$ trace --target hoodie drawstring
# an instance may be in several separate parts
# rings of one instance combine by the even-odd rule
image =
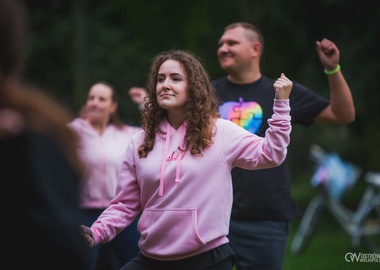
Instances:
[[[171,133],[171,127],[169,123],[168,122],[167,127],[166,141],[165,143],[164,154],[161,167],[160,180],[159,196],[162,196],[163,194],[164,185],[165,177],[166,159],[168,152],[169,145],[170,141]]]
[[[165,145],[163,158],[161,167],[160,178],[159,196],[163,196],[165,177],[165,172],[167,160],[169,146],[171,138],[171,126],[169,122],[167,125],[167,129]],[[176,175],[175,182],[178,183],[180,182],[181,174],[181,162],[184,157],[186,153],[182,152],[177,158],[176,163],[177,161],[176,168]],[[186,132],[184,132],[182,136],[180,147],[182,150],[183,148]]]
[[[186,153],[184,152],[182,152],[180,156],[177,158],[176,171],[176,177],[175,182],[178,183],[180,182],[181,174],[181,170],[180,172],[181,166],[181,162],[184,157]],[[183,149],[184,141],[186,133],[187,132],[184,132],[181,141],[180,148]]]

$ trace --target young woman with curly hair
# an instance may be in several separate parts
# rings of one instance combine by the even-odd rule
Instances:
[[[182,51],[169,51],[158,55],[154,60],[148,78],[148,88],[149,96],[144,111],[143,131],[134,137],[129,145],[120,168],[116,197],[98,219],[90,228],[82,226],[82,234],[91,247],[110,241],[142,212],[137,228],[141,234],[139,242],[141,253],[122,268],[127,270],[172,269],[232,269],[234,255],[227,238],[232,199],[231,169],[236,166],[248,169],[261,169],[280,165],[285,158],[291,129],[288,98],[293,84],[283,74],[274,84],[275,93],[274,113],[269,122],[270,127],[264,139],[252,134],[230,121],[220,119],[217,110],[218,103],[206,72],[200,63],[192,54]]]
[[[188,90],[187,102],[185,104],[182,118],[187,120],[188,123],[185,137],[186,141],[186,147],[182,150],[186,152],[191,144],[191,154],[201,155],[201,151],[211,144],[212,130],[214,119],[219,118],[218,105],[214,90],[209,81],[208,76],[203,67],[197,59],[190,54],[180,51],[172,51],[158,56],[153,63],[148,80],[147,88],[149,95],[149,100],[145,105],[145,115],[143,127],[146,134],[144,143],[139,149],[139,157],[145,157],[153,149],[156,132],[160,132],[159,125],[164,119],[168,117],[168,109],[161,108],[156,97],[156,85],[160,83],[161,78],[153,74],[158,74],[159,69],[164,62],[168,60],[174,60],[181,64],[185,69],[187,74]]]

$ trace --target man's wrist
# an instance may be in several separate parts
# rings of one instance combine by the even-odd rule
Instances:
[[[341,68],[342,67],[338,64],[336,68],[332,70],[327,70],[325,67],[324,72],[325,74],[330,75],[337,73]]]

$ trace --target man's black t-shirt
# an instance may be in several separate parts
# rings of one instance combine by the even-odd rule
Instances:
[[[239,168],[233,168],[232,173],[234,198],[233,202],[232,219],[265,220],[289,220],[300,216],[300,211],[291,196],[290,189],[290,178],[287,160],[285,160],[283,164],[276,168],[257,170],[247,170]],[[273,113],[273,103],[275,95],[273,87],[275,80],[263,76],[258,80],[252,83],[246,84],[235,84],[229,81],[226,76],[219,79],[211,81],[223,103],[219,106],[219,112],[222,118],[230,120],[236,123],[251,132],[260,136],[264,137],[268,126],[267,120],[270,119]],[[301,124],[307,126],[313,123],[313,119],[325,108],[329,105],[329,101],[317,95],[305,87],[297,83],[293,82],[293,87],[290,96],[290,100],[292,124]]]

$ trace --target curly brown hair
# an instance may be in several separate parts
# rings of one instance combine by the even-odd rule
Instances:
[[[145,132],[145,136],[143,144],[139,146],[138,153],[140,158],[145,158],[153,148],[155,139],[157,133],[164,133],[159,129],[160,124],[167,116],[167,110],[161,108],[158,104],[156,94],[156,90],[158,71],[162,64],[168,60],[174,60],[180,63],[186,73],[188,85],[186,108],[186,118],[188,122],[185,137],[185,148],[180,150],[184,152],[190,150],[191,154],[195,155],[202,156],[202,151],[212,144],[214,120],[220,116],[218,112],[218,101],[213,87],[210,82],[209,76],[198,59],[192,53],[181,50],[173,50],[164,52],[155,57],[151,66],[148,76],[147,88],[148,92],[148,98],[143,111],[143,128]]]

